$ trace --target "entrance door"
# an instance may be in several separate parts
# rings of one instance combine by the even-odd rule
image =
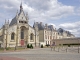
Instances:
[[[20,42],[21,46],[25,46],[26,45],[25,42],[27,39],[27,28],[25,26],[21,26],[20,38],[21,39]]]
[[[24,46],[24,40],[21,40],[21,46]]]

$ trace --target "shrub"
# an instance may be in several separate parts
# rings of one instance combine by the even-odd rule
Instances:
[[[47,47],[51,45],[47,44],[46,47],[47,45]]]
[[[9,47],[4,48],[7,50],[12,49]]]
[[[30,48],[29,44],[28,43],[27,48]]]
[[[33,49],[33,45],[32,44],[28,47],[31,48]]]
[[[43,48],[43,45],[41,45],[41,48]]]
[[[68,44],[68,47],[70,47],[70,44]]]

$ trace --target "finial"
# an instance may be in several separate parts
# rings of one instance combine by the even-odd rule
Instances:
[[[9,18],[8,20],[8,25],[9,23]]]
[[[35,21],[34,19],[34,23],[35,25]]]
[[[23,9],[22,4],[22,0],[21,1],[20,8],[20,13]]]
[[[18,16],[18,11],[17,9],[16,16]]]
[[[6,23],[6,18],[5,20],[5,25]]]

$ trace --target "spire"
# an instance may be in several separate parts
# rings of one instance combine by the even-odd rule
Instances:
[[[5,25],[7,23],[5,18]]]
[[[36,23],[35,25],[35,19],[34,22],[33,28],[35,28]]]
[[[20,7],[20,13],[23,9],[22,4],[22,0],[21,2]]]
[[[26,13],[26,17],[27,21],[29,18],[28,17],[28,13]]]
[[[18,16],[18,11],[17,9],[16,16]]]
[[[9,21],[8,19],[8,23],[9,25]]]

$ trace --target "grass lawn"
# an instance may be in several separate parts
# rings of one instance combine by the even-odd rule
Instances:
[[[18,47],[17,48],[13,47],[10,47],[6,48],[6,51],[10,51],[19,50],[29,49],[28,48]],[[4,50],[4,48],[0,48],[0,52],[3,52]]]

